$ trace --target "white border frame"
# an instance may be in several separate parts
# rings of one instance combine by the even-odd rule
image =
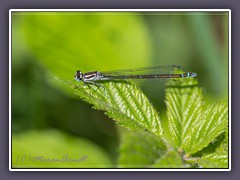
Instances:
[[[9,12],[9,171],[231,171],[231,10],[229,9],[10,9]],[[12,90],[11,85],[11,69],[12,55],[11,57],[12,49],[11,50],[12,42],[11,35],[12,25],[12,12],[36,12],[34,11],[49,12],[64,12],[68,11],[79,12],[89,12],[93,11],[98,12],[228,12],[229,14],[228,22],[229,28],[228,28],[229,48],[228,61],[229,65],[228,74],[229,92],[228,96],[229,100],[229,137],[229,169],[189,169],[185,168],[181,169],[139,169],[122,169],[118,168],[110,169],[100,169],[96,168],[88,169],[52,169],[54,168],[48,169],[22,169],[12,168],[12,148],[11,143],[12,145],[11,119],[11,94]]]

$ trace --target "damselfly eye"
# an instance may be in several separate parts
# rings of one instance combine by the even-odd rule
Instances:
[[[81,81],[82,79],[82,74],[80,70],[76,71],[76,74],[74,75],[74,79],[78,81]]]

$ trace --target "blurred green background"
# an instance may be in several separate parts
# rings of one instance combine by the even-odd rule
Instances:
[[[186,71],[197,72],[199,83],[204,89],[205,97],[210,101],[218,101],[228,99],[228,14],[224,12],[207,13],[195,12],[84,12],[12,12],[12,132],[13,136],[12,147],[12,160],[14,167],[21,167],[21,163],[17,162],[17,157],[25,155],[42,155],[48,157],[62,157],[65,153],[78,156],[88,153],[89,157],[87,163],[82,163],[82,167],[105,167],[105,165],[113,167],[117,162],[121,131],[115,124],[113,120],[109,119],[102,112],[91,109],[91,105],[87,104],[74,95],[72,90],[58,82],[55,77],[61,78],[72,81],[75,71],[79,69],[83,72],[94,70],[102,71],[149,66],[174,64],[183,66]],[[156,80],[138,83],[160,114],[165,111],[164,98],[164,83]],[[60,167],[79,167],[73,163],[57,165]],[[41,167],[48,167],[46,164]]]

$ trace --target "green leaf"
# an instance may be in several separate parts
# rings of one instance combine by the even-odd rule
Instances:
[[[229,136],[228,131],[228,127],[227,127],[224,134],[225,135],[223,141],[219,147],[216,149],[221,152],[226,152],[227,154],[229,149],[228,148],[229,144],[228,137]]]
[[[168,151],[161,157],[157,160],[153,166],[155,168],[187,168],[191,166],[188,165],[183,163],[182,159],[178,152],[174,151],[175,150],[171,150],[169,151]]]
[[[167,114],[169,122],[169,128],[170,136],[169,140],[173,146],[183,148],[185,152],[189,154],[193,154],[207,146],[216,138],[222,133],[224,132],[227,127],[228,119],[228,108],[227,103],[222,103],[210,105],[204,107],[203,104],[202,88],[197,86],[197,81],[193,79],[188,79],[181,82],[177,87],[175,82],[174,84],[166,89],[166,94]]]
[[[166,89],[166,96],[167,114],[169,126],[169,130],[172,137],[168,139],[172,142],[173,146],[179,147],[182,145],[182,141],[186,138],[189,137],[189,131],[192,127],[195,121],[198,121],[200,117],[201,113],[202,93],[202,89],[197,86],[197,81],[193,79],[186,79],[178,84],[174,83],[170,84],[169,85]]]
[[[113,167],[113,165],[109,158],[106,154],[101,148],[87,140],[86,139],[76,138],[54,130],[50,130],[46,131],[32,131],[26,132],[22,134],[17,134],[12,136],[12,167],[15,168],[101,168],[105,167],[106,168]],[[59,160],[61,162],[56,162]]]
[[[198,151],[191,156],[197,157],[201,157],[201,156],[210,154],[220,150],[223,152],[224,150],[227,154],[228,152],[228,136],[225,132],[221,134],[208,144],[208,146],[207,146],[199,151]]]
[[[110,82],[104,82],[99,85],[92,85],[90,84],[86,85],[82,85],[70,82],[63,81],[75,89],[75,93],[88,103],[93,104],[94,108],[105,111],[105,112],[109,117],[114,119],[116,122],[124,127],[133,131],[137,130],[140,131],[148,131],[162,138],[163,131],[158,113],[153,107],[147,98],[138,87],[129,83],[124,81]]]
[[[198,165],[203,168],[228,168],[228,154],[225,152],[215,152],[217,153],[208,154],[210,155],[205,155],[198,159]]]
[[[222,102],[224,103],[221,103],[210,105],[203,109],[203,113],[200,120],[194,122],[194,125],[189,133],[190,137],[191,135],[191,140],[187,142],[189,143],[183,144],[186,146],[184,146],[186,151],[191,154],[196,152],[202,149],[207,146],[211,142],[218,137],[221,133],[225,132],[226,128],[228,124],[228,107],[227,103]]]
[[[130,168],[144,168],[151,167],[151,165],[155,163],[155,161],[165,153],[167,149],[165,145],[162,140],[158,137],[150,133],[146,132],[141,133],[125,132],[123,135],[121,142],[120,151],[120,156],[118,161],[119,167]]]

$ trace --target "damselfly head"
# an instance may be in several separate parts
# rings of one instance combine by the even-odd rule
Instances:
[[[77,70],[75,76],[74,74],[74,79],[77,81],[82,81],[83,75],[81,71],[79,70]]]

